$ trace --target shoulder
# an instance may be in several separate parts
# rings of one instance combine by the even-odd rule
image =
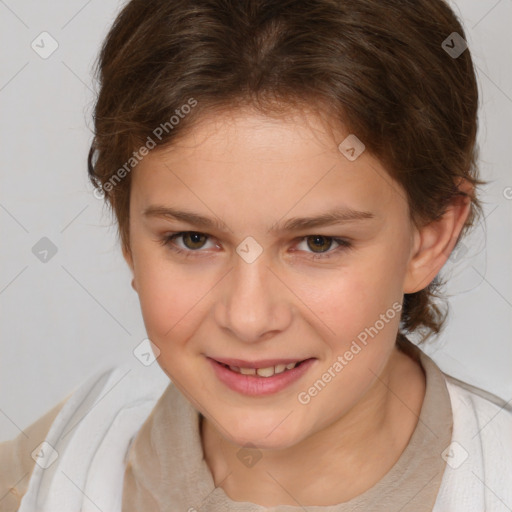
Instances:
[[[87,417],[89,427],[94,428],[91,421],[100,428],[104,421],[105,414],[96,417],[96,412],[102,408],[98,404],[108,408],[114,415],[120,408],[142,403],[153,403],[158,397],[169,380],[156,364],[147,368],[138,362],[135,364],[107,365],[93,371],[88,378],[82,381],[62,400],[14,438],[0,443],[0,511],[9,512],[18,510],[22,498],[26,493],[37,469],[32,453],[44,440],[49,441],[52,446],[62,435],[61,431],[76,414]],[[95,414],[88,414],[92,410]]]
[[[452,398],[455,402],[455,405],[464,405],[468,411],[470,410],[481,419],[495,417],[506,426],[512,426],[512,401],[507,401],[496,395],[485,390],[458,379],[445,373],[446,384]]]
[[[512,401],[507,401],[487,391],[450,376],[446,374],[446,381],[452,404],[454,431],[463,439],[477,443],[478,449],[483,467],[493,466],[493,471],[500,467],[510,476],[509,484],[512,484]]]
[[[26,491],[30,477],[35,465],[35,460],[32,456],[33,452],[46,437],[52,424],[71,395],[68,395],[51,409],[12,439],[0,443],[0,509],[4,512],[14,511],[18,509],[20,500]]]
[[[56,416],[45,439],[48,449],[35,466],[19,510],[30,511],[42,506],[41,499],[51,509],[55,503],[65,502],[73,505],[68,509],[81,510],[83,495],[75,487],[64,490],[64,475],[73,474],[82,481],[87,483],[90,492],[100,495],[108,502],[101,510],[112,510],[113,506],[110,500],[118,496],[118,491],[105,493],[105,489],[115,489],[122,484],[126,455],[130,443],[169,383],[169,379],[157,364],[145,366],[138,361],[100,369],[78,386]],[[41,487],[45,489],[44,498],[39,491]]]
[[[442,454],[446,464],[441,485],[434,509],[435,512],[449,510],[454,512],[490,510],[497,511],[505,510],[504,503],[512,503],[512,414],[510,403],[489,392],[444,373],[447,388],[450,396],[453,418],[452,441]]]

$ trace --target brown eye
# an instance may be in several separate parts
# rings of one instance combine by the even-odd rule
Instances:
[[[307,236],[307,244],[310,249],[314,252],[318,252],[320,253],[329,250],[332,244],[332,238],[330,237],[318,235]]]
[[[207,236],[201,233],[193,232],[188,232],[181,234],[181,236],[184,244],[188,249],[195,250],[202,248],[207,240]]]

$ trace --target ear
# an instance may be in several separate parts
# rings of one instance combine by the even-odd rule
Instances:
[[[422,290],[430,284],[446,262],[456,244],[461,231],[470,212],[471,204],[470,196],[472,196],[474,187],[468,180],[462,179],[458,186],[459,190],[467,195],[458,195],[452,201],[441,218],[415,230],[414,237],[414,242],[404,284],[404,293],[412,293]]]

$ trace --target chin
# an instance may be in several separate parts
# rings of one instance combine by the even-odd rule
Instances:
[[[283,421],[283,415],[281,414],[273,421],[258,422],[256,417],[249,422],[247,418],[244,422],[238,424],[234,421],[230,423],[224,434],[230,442],[242,447],[249,445],[253,448],[273,450],[280,450],[288,448],[301,441],[300,433],[295,430],[291,422]],[[296,424],[301,424],[298,420]]]

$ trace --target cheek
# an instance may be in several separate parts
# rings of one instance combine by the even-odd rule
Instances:
[[[157,361],[173,382],[187,388],[200,385],[201,379],[196,379],[193,385],[190,376],[197,375],[195,359],[190,357],[194,352],[193,340],[195,331],[206,313],[204,309],[204,303],[200,298],[206,294],[200,283],[188,278],[183,270],[167,265],[167,268],[159,270],[158,266],[148,267],[141,275],[139,297],[143,319],[148,338],[155,344],[159,351]]]
[[[329,424],[336,419],[342,410],[349,410],[364,394],[375,381],[375,375],[379,375],[388,359],[396,338],[401,312],[401,296],[389,288],[388,272],[379,272],[371,265],[367,266],[360,261],[357,265],[338,272],[332,272],[321,287],[318,280],[312,280],[304,284],[303,293],[308,295],[308,300],[304,300],[308,307],[316,313],[314,320],[314,328],[317,334],[321,332],[323,341],[328,347],[322,355],[324,359],[321,366],[301,391],[312,397],[310,406],[322,416],[324,423]],[[324,389],[316,384],[321,381],[327,383]],[[333,408],[333,399],[337,405]]]
[[[200,299],[206,292],[207,283],[201,281],[185,270],[185,266],[172,265],[163,258],[155,258],[148,255],[148,258],[140,258],[141,264],[136,273],[137,286],[142,315],[149,338],[162,349],[168,339],[178,340],[185,336],[186,328],[199,312],[201,304]]]
[[[397,274],[388,267],[389,262],[382,260],[381,265],[375,265],[370,257],[370,263],[360,260],[356,264],[339,269],[333,269],[323,275],[319,273],[315,276],[301,277],[293,287],[306,306],[305,313],[325,334],[326,339],[336,340],[336,344],[350,343],[364,328],[372,325],[396,303],[401,301],[400,287],[392,281]],[[388,316],[397,316],[394,309]]]

